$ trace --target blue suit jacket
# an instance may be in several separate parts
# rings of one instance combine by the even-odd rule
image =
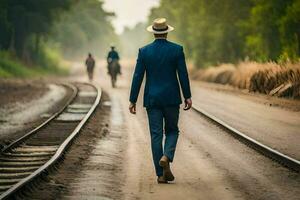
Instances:
[[[137,61],[132,82],[129,102],[136,103],[143,78],[146,72],[146,80],[144,94],[144,107],[150,107],[157,106],[162,107],[178,105],[182,103],[179,84],[180,83],[183,95],[185,99],[190,98],[191,94],[189,81],[183,49],[183,47],[177,44],[168,41],[164,39],[156,39],[154,42],[140,49],[139,50]]]

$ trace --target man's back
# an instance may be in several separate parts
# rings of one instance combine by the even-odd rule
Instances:
[[[170,165],[173,161],[177,143],[179,130],[178,126],[179,112],[179,105],[182,101],[181,100],[179,81],[185,101],[184,110],[189,110],[192,105],[191,94],[187,70],[182,46],[173,43],[166,40],[168,33],[174,30],[173,26],[168,25],[165,18],[158,18],[153,21],[153,24],[147,27],[147,31],[153,33],[156,40],[152,43],[140,49],[134,73],[131,87],[129,112],[136,115],[136,104],[141,84],[146,72],[146,81],[144,93],[144,106],[146,107],[151,138],[151,145],[153,161],[157,178],[157,183],[167,183],[174,180],[175,178],[171,170]],[[163,139],[165,134],[165,141]]]
[[[143,78],[144,72],[146,72],[146,81],[144,95],[144,107],[159,106],[168,106],[177,105],[181,104],[181,100],[180,89],[177,76],[178,75],[184,96],[185,98],[189,98],[191,96],[188,78],[183,50],[182,46],[176,44],[168,41],[165,39],[156,39],[154,42],[140,49],[139,52],[136,69],[135,71],[130,98],[131,103],[136,101],[141,81]]]
[[[119,55],[115,50],[111,50],[108,54],[107,58],[113,60],[119,60]]]
[[[89,68],[93,68],[95,65],[95,61],[92,57],[88,57],[86,60],[86,66]]]

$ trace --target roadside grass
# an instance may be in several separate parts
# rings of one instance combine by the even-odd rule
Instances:
[[[48,56],[47,58],[43,58],[43,62],[38,62],[42,64],[40,64],[37,66],[28,66],[24,64],[14,56],[7,52],[1,51],[0,54],[0,77],[5,78],[11,78],[15,77],[20,78],[24,78],[51,75],[67,75],[68,73],[68,68],[65,64],[60,61],[59,61],[57,57],[52,57]],[[43,64],[44,61],[45,64]]]
[[[288,62],[280,65],[274,62],[263,63],[253,62],[242,62],[236,65],[230,64],[222,64],[216,67],[212,67],[205,69],[201,69],[193,71],[192,78],[203,81],[212,82],[222,84],[226,84],[242,89],[246,89],[251,92],[257,92],[274,96],[283,97],[300,98],[300,63],[294,63]]]

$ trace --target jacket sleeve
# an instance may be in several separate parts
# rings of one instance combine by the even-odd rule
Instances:
[[[185,56],[183,51],[183,47],[181,47],[179,52],[177,65],[178,75],[180,83],[184,98],[185,99],[191,98],[191,93],[189,79],[186,65]]]
[[[145,66],[143,62],[142,57],[141,50],[139,49],[138,57],[137,60],[134,73],[133,76],[132,82],[130,95],[130,99],[129,99],[131,103],[136,103],[138,96],[139,92],[143,79],[145,71]]]

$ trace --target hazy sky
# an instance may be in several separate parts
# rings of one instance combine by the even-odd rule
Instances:
[[[131,27],[138,23],[139,22],[144,21],[146,20],[151,8],[158,5],[159,4],[159,0],[104,0],[104,7],[107,11],[111,11],[115,12],[116,16],[117,17],[113,20],[113,24],[115,28],[117,33],[121,33],[124,27],[127,26]]]

